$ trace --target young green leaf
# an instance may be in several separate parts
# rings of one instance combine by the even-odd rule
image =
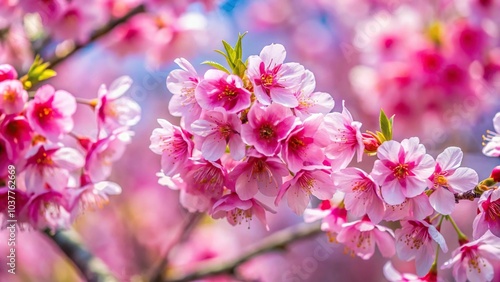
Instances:
[[[380,124],[380,128],[385,140],[392,140],[392,123],[387,117],[383,110],[381,108],[380,115],[380,119],[379,117]]]
[[[201,63],[207,65],[208,65],[214,68],[225,72],[229,74],[231,72],[225,68],[225,67],[218,63],[213,61],[205,61]]]

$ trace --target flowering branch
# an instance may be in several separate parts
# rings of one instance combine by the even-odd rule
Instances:
[[[269,252],[285,250],[288,245],[293,242],[299,240],[315,235],[321,232],[320,224],[300,224],[275,233],[272,235],[262,240],[262,241],[245,253],[233,260],[228,262],[224,262],[206,263],[192,272],[184,275],[170,277],[165,281],[174,282],[180,282],[191,281],[214,275],[223,274],[234,274],[239,266],[251,259],[255,257]]]
[[[48,61],[51,67],[53,68],[81,49],[96,41],[98,39],[107,34],[119,25],[125,22],[134,16],[140,13],[145,12],[145,8],[144,5],[140,5],[130,10],[128,13],[121,17],[110,21],[104,26],[96,31],[92,34],[87,42],[80,44],[76,44],[73,48],[63,55],[59,57],[55,55],[51,58]]]
[[[69,229],[67,230],[60,230],[53,233],[49,230],[45,230],[44,233],[53,240],[56,244],[67,256],[80,271],[87,281],[100,281],[98,282],[118,281],[103,262],[92,254],[86,247],[79,236],[75,231]]]

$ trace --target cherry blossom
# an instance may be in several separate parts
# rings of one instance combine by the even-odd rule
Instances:
[[[310,71],[306,69],[304,78],[301,85],[299,86],[298,91],[295,95],[296,95],[299,105],[294,108],[294,114],[301,118],[303,120],[309,116],[316,113],[326,114],[330,112],[334,107],[335,103],[333,99],[330,94],[323,92],[314,92],[316,85],[314,74]]]
[[[224,196],[217,201],[213,206],[212,213],[212,218],[220,218],[225,217],[231,225],[235,225],[240,224],[244,221],[249,223],[254,215],[269,231],[269,227],[266,221],[265,211],[267,210],[273,212],[270,208],[264,205],[258,201],[254,199],[246,200],[241,200],[237,194],[233,193]]]
[[[391,205],[395,205],[403,203],[406,197],[411,198],[421,194],[427,187],[426,179],[433,173],[435,163],[432,157],[426,153],[425,148],[419,141],[418,137],[413,137],[409,139],[404,139],[401,143],[392,140],[384,142],[377,150],[377,155],[379,159],[375,161],[374,167],[371,174],[376,183],[381,185],[382,196],[385,202]]]
[[[25,91],[21,82],[17,80],[5,80],[0,82],[0,111],[2,111],[6,114],[16,114],[22,112],[28,100],[28,93]]]
[[[484,234],[489,230],[493,234],[498,237],[500,237],[500,189],[497,189],[486,191],[481,197],[478,202],[478,206],[479,212],[475,218],[473,224],[473,234],[474,238],[478,238]]]
[[[457,282],[464,282],[467,280],[473,282],[492,281],[494,276],[494,270],[491,262],[498,262],[500,259],[500,238],[493,235],[490,231],[486,231],[486,233],[476,240],[462,245],[452,252],[452,258],[444,263],[442,269],[453,268],[453,276]]]
[[[280,44],[273,44],[264,47],[259,56],[253,55],[248,58],[248,65],[247,74],[254,87],[254,93],[258,101],[265,105],[269,105],[273,102],[288,107],[297,107],[299,104],[297,97],[295,95],[296,89],[301,84],[305,71],[304,67],[297,63],[283,63],[286,56],[286,52],[284,46]]]
[[[435,210],[440,213],[446,215],[450,214],[453,210],[455,206],[455,200],[454,193],[464,192],[471,189],[477,185],[478,181],[478,175],[473,169],[459,167],[462,160],[463,154],[460,148],[456,147],[447,147],[443,153],[439,154],[436,160],[436,166],[434,174],[431,175],[429,179],[429,187],[433,187],[433,192],[429,197],[429,201]]]

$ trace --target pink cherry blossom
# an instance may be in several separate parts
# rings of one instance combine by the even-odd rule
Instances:
[[[495,127],[495,132],[489,131],[487,136],[486,136],[482,138],[489,142],[487,142],[482,151],[486,156],[492,157],[496,157],[500,156],[500,112],[498,113],[497,113],[493,119],[494,129]]]
[[[282,185],[275,201],[275,204],[278,205],[282,198],[286,195],[287,202],[292,211],[299,215],[303,213],[310,201],[310,196],[311,194],[319,199],[324,200],[331,199],[335,191],[334,185],[327,167],[319,166],[308,166],[297,172],[293,178],[287,181]]]
[[[231,156],[236,160],[239,160],[243,158],[245,154],[245,144],[242,140],[240,135],[241,129],[241,121],[237,115],[233,113],[229,113],[223,108],[216,108],[215,110],[205,112],[200,119],[196,121],[191,125],[191,129],[194,134],[201,137],[201,153],[204,158],[211,161],[215,161],[221,158],[226,149],[227,144],[229,147]]]
[[[475,218],[473,224],[473,235],[475,239],[485,234],[487,230],[491,231],[495,236],[500,237],[500,189],[497,189],[485,191],[478,202],[478,206],[479,212]]]
[[[17,80],[7,80],[0,82],[0,111],[2,111],[6,114],[16,114],[22,112],[28,100],[28,93],[25,91],[21,82]]]
[[[29,146],[32,139],[33,132],[27,120],[24,116],[20,115],[17,116],[13,115],[11,116],[7,116],[0,124],[0,133],[5,139],[13,154],[13,158],[16,158],[22,154]]]
[[[212,110],[218,107],[222,107],[230,113],[237,113],[249,107],[251,103],[251,99],[250,98],[251,94],[248,90],[244,88],[243,82],[239,76],[227,74],[226,72],[219,70],[211,69],[206,72],[203,79],[199,83],[195,90],[195,98],[203,109]]]
[[[125,128],[119,128],[108,135],[99,139],[95,142],[91,143],[87,151],[85,167],[84,168],[89,177],[92,182],[97,182],[102,181],[109,177],[111,173],[113,163],[122,157],[126,147],[131,141],[133,133]]]
[[[73,216],[75,216],[86,210],[91,209],[96,209],[101,207],[108,203],[109,199],[109,195],[116,195],[120,194],[122,190],[120,186],[114,182],[104,181],[94,183],[90,183],[80,188],[68,190],[68,193],[71,193],[70,208]]]
[[[240,199],[237,194],[233,193],[225,195],[214,204],[212,210],[212,217],[216,219],[225,217],[230,224],[234,226],[235,225],[240,224],[244,221],[249,224],[253,216],[256,216],[259,221],[269,230],[269,226],[267,225],[265,212],[267,210],[274,213],[274,212],[260,202],[254,199],[244,200]]]
[[[330,94],[322,92],[314,92],[316,85],[314,74],[310,71],[306,69],[304,79],[300,86],[296,95],[299,105],[294,108],[295,115],[299,117],[303,120],[309,116],[316,113],[326,114],[330,112],[333,108],[335,104],[333,99]]]
[[[436,159],[436,165],[434,174],[431,175],[429,179],[429,187],[432,187],[433,191],[429,198],[431,204],[436,211],[442,214],[447,215],[451,214],[455,206],[455,200],[454,193],[464,192],[473,189],[478,183],[478,175],[473,169],[460,167],[463,155],[461,149],[457,147],[447,147]]]
[[[375,251],[375,245],[377,245],[383,257],[392,257],[395,253],[394,234],[392,230],[383,226],[373,224],[366,216],[363,219],[348,223],[343,224],[342,229],[337,236],[337,241],[345,245],[354,254],[365,260],[366,260],[372,257]]]
[[[247,116],[248,118],[248,123],[242,125],[242,130],[241,135],[243,140],[246,144],[254,146],[257,151],[267,156],[271,156],[275,155],[280,147],[280,142],[286,139],[291,131],[295,121],[295,118],[289,109],[279,104],[273,104],[267,107],[261,107],[258,105],[254,105],[250,110]]]
[[[332,200],[322,200],[317,209],[307,208],[304,212],[303,216],[305,222],[313,222],[322,219],[321,230],[327,232],[330,242],[336,242],[336,236],[342,229],[343,224],[347,222],[347,210],[342,206],[336,205],[332,205]]]
[[[438,230],[433,226],[424,221],[406,220],[408,221],[400,221],[402,228],[395,230],[396,240],[396,250],[399,258],[407,261],[415,259],[417,275],[422,276],[428,273],[434,260],[436,249],[435,241],[438,244],[442,251],[446,253],[448,249],[444,238]]]
[[[103,128],[109,131],[125,126],[133,126],[139,122],[141,113],[141,108],[135,101],[130,98],[123,96],[130,87],[132,83],[131,77],[124,76],[117,79],[110,85],[108,90],[104,84],[102,84],[98,92],[98,98],[95,110],[97,117],[99,129]]]
[[[277,157],[267,157],[255,151],[255,149],[250,149],[247,153],[247,159],[237,165],[229,174],[229,179],[235,179],[235,191],[242,200],[248,200],[254,197],[259,191],[264,195],[272,197],[276,196],[282,184],[283,177],[289,175],[286,165]]]
[[[42,135],[50,140],[62,139],[63,135],[69,132],[73,129],[73,120],[72,116],[76,110],[76,102],[74,97],[68,92],[61,90],[56,91],[52,86],[47,84],[39,88],[35,94],[34,99],[29,102],[26,112],[26,115],[33,130]]]
[[[158,122],[162,127],[154,129],[150,138],[151,143],[150,150],[157,154],[162,155],[161,163],[164,174],[168,176],[172,176],[182,171],[185,167],[186,162],[192,155],[194,145],[192,140],[190,139],[191,135],[180,127],[174,126],[166,120],[162,119],[158,119]]]
[[[174,61],[182,69],[174,70],[167,76],[166,84],[169,91],[173,94],[168,107],[170,113],[174,116],[183,117],[183,118],[188,130],[190,130],[190,125],[201,116],[202,110],[195,97],[195,90],[200,80],[199,76],[193,66],[184,58],[178,58]]]
[[[393,205],[386,205],[386,212],[384,216],[384,220],[391,221],[396,221],[410,218],[413,219],[422,220],[433,213],[434,210],[429,201],[429,197],[423,191],[423,193],[412,198],[406,198],[401,204]]]
[[[343,110],[341,114],[336,112],[325,115],[324,122],[324,129],[331,141],[329,145],[326,147],[325,152],[326,157],[332,160],[332,169],[336,170],[344,168],[349,164],[356,153],[358,163],[362,160],[364,145],[362,135],[360,129],[362,124],[360,122],[354,121],[350,113],[343,103]]]
[[[70,227],[71,222],[71,218],[68,201],[64,195],[59,192],[54,191],[50,191],[31,198],[24,208],[22,217],[26,217],[29,221],[30,225],[38,229],[43,229],[47,228],[53,231],[60,229],[66,229]]]
[[[375,225],[382,220],[385,212],[385,206],[380,194],[378,186],[369,175],[360,169],[352,167],[348,168],[345,168],[331,175],[337,189],[345,193],[345,197],[344,202],[347,210],[355,216],[361,217],[366,214]]]
[[[196,196],[192,200],[209,202],[212,205],[222,197],[224,189],[229,182],[227,176],[227,172],[224,167],[217,163],[204,160],[199,160],[190,165],[185,175],[182,176],[185,183],[186,191],[189,195]],[[202,211],[208,211],[207,209]]]
[[[500,239],[488,231],[476,240],[462,245],[455,250],[452,254],[452,258],[444,263],[442,269],[453,268],[453,276],[456,282],[464,282],[467,280],[471,282],[475,282],[492,281],[494,277],[494,271],[492,263],[500,261]]]
[[[426,180],[434,173],[435,162],[431,156],[427,154],[424,146],[420,144],[418,137],[413,137],[409,139],[404,139],[401,143],[392,140],[384,142],[377,150],[377,155],[379,159],[375,161],[374,167],[371,174],[376,183],[380,185],[383,199],[387,203],[391,205],[397,205],[403,203],[406,198],[411,198],[421,194],[427,187]]]
[[[318,130],[323,121],[323,116],[320,114],[314,114],[309,117],[302,123],[297,123],[288,136],[283,142],[283,147],[282,154],[288,166],[289,170],[295,173],[307,165],[319,165],[323,163],[325,157],[322,148],[329,141],[326,135],[322,134],[318,134]]]
[[[7,80],[12,80],[17,79],[18,75],[15,69],[15,68],[8,64],[0,64],[0,82]]]
[[[30,148],[26,155],[25,177],[27,191],[36,193],[40,193],[51,190],[61,191],[67,187],[70,179],[70,172],[83,168],[85,161],[83,157],[76,149],[68,147],[63,147],[53,144],[40,143]]]
[[[442,281],[442,280],[438,278],[436,273],[430,272],[428,274],[423,277],[418,277],[417,275],[409,273],[401,273],[396,270],[390,261],[389,261],[384,265],[383,270],[383,272],[386,279],[391,282],[431,282]]]
[[[297,88],[301,84],[305,71],[304,67],[297,63],[283,63],[286,56],[285,48],[279,44],[272,44],[264,47],[259,56],[252,55],[248,59],[248,66],[247,73],[248,77],[254,86],[254,93],[258,101],[265,105],[269,105],[273,102],[288,107],[297,107],[299,104],[295,93]]]

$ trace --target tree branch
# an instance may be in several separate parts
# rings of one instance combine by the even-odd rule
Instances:
[[[455,196],[455,202],[457,203],[461,200],[467,200],[472,201],[477,198],[480,198],[481,194],[477,193],[474,189],[462,193],[458,193],[454,194]]]
[[[53,233],[45,229],[44,233],[56,243],[57,245],[66,255],[80,271],[83,277],[90,282],[113,282],[118,281],[103,262],[92,254],[85,246],[76,232],[72,230],[60,230]]]
[[[144,5],[139,5],[133,9],[123,16],[119,18],[112,20],[103,27],[92,34],[87,42],[81,44],[77,44],[68,52],[64,55],[60,57],[56,55],[46,61],[50,63],[51,68],[53,68],[71,56],[79,50],[85,47],[94,42],[98,39],[107,34],[119,25],[125,22],[135,15],[146,11]]]
[[[250,250],[233,260],[226,262],[222,262],[205,263],[190,273],[183,275],[170,277],[165,281],[172,282],[183,282],[195,280],[206,277],[221,274],[233,274],[240,265],[255,257],[269,252],[285,250],[288,245],[293,242],[299,240],[315,235],[321,232],[320,223],[316,223],[314,224],[300,224],[277,232],[264,239]]]

